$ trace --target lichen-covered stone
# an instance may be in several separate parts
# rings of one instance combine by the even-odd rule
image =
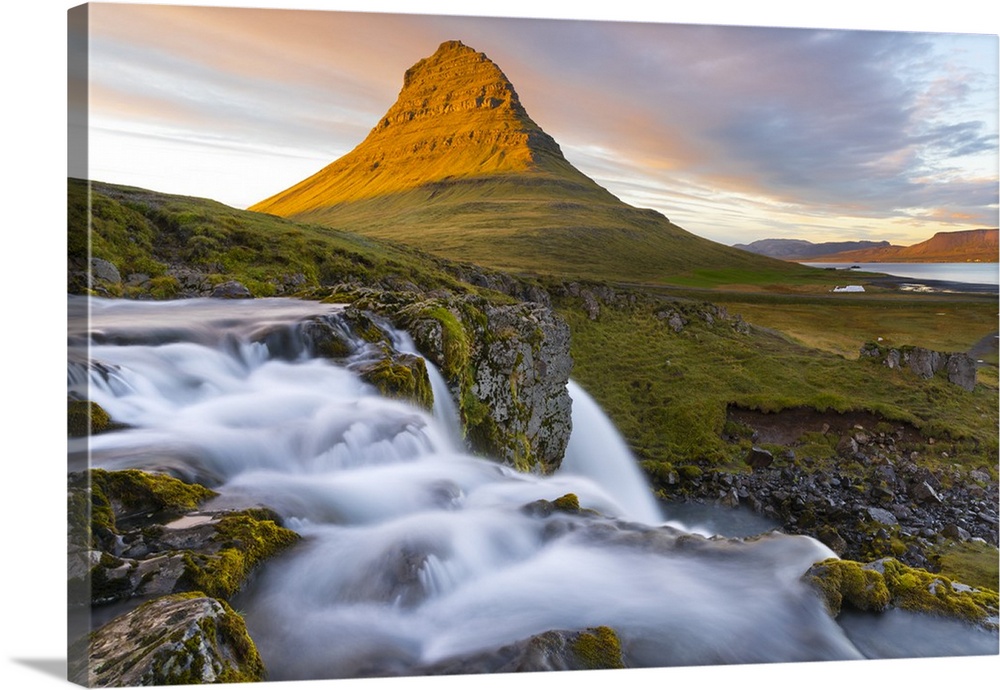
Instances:
[[[949,381],[969,391],[975,389],[977,361],[965,353],[958,352],[954,353],[932,351],[925,348],[911,346],[889,347],[876,343],[868,342],[860,350],[861,359],[879,361],[885,366],[891,369],[907,366],[913,374],[925,379],[931,378],[943,370]]]
[[[298,535],[278,524],[278,516],[269,510],[256,508],[239,511],[197,511],[198,507],[216,493],[199,485],[185,483],[171,477],[134,470],[110,471],[95,469],[88,472],[71,474],[68,493],[69,541],[69,578],[75,604],[103,603],[194,590],[225,598],[235,595],[253,569],[270,556],[298,540]]]
[[[402,353],[388,353],[382,359],[372,362],[367,362],[359,365],[358,372],[362,380],[376,387],[383,396],[408,401],[428,410],[433,408],[434,397],[425,362],[421,357]]]
[[[838,616],[845,604],[860,611],[879,612],[888,607],[891,597],[884,580],[878,573],[856,562],[831,559],[815,565],[806,573],[806,579],[822,594],[827,608],[833,616]]]
[[[298,541],[299,536],[294,532],[278,525],[266,511],[251,509],[225,515],[220,519],[210,546],[200,552],[189,551],[183,556],[186,569],[181,584],[219,597],[228,598],[237,593],[251,572],[257,565],[281,550]]]
[[[457,402],[468,444],[472,450],[522,470],[546,473],[556,470],[563,457],[571,429],[571,402],[567,388],[573,361],[569,353],[569,326],[544,303],[505,303],[471,295],[410,301],[409,305],[377,305],[370,299],[364,302],[366,308],[381,309],[412,336],[419,351],[441,369]]]
[[[955,618],[993,629],[998,628],[998,593],[987,589],[979,589],[952,582],[949,578],[905,565],[893,558],[884,558],[867,564],[831,559],[816,564],[805,574],[804,579],[815,587],[822,596],[831,614],[837,616],[845,605],[863,611],[879,612],[891,607]]]
[[[109,687],[244,682],[254,682],[266,679],[264,665],[241,617],[224,602],[197,593],[160,597],[114,619],[92,633],[86,641],[87,651],[70,657],[87,662],[83,668],[70,668],[72,681],[93,687]]]

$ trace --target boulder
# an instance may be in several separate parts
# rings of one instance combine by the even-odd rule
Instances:
[[[238,281],[233,280],[227,281],[215,286],[212,290],[211,297],[225,299],[238,299],[251,298],[252,295],[248,288]]]
[[[91,259],[91,269],[93,277],[98,280],[111,283],[118,283],[122,282],[122,277],[117,267],[112,263],[106,260],[95,257]]]
[[[88,649],[69,658],[86,662],[70,669],[71,680],[90,687],[107,687],[245,682],[265,680],[264,665],[241,617],[224,602],[198,593],[165,596],[148,602],[128,613],[118,617],[96,630],[83,643]]]
[[[968,355],[963,353],[954,353],[948,356],[945,367],[947,372],[948,380],[953,383],[968,391],[973,391],[976,381],[976,361]]]
[[[755,470],[759,469],[763,469],[771,466],[774,459],[771,452],[756,446],[752,447],[745,459],[746,463]]]
[[[363,362],[355,368],[362,380],[374,386],[383,396],[407,401],[430,411],[433,407],[434,397],[425,362],[421,357],[404,353],[392,352],[377,361]]]

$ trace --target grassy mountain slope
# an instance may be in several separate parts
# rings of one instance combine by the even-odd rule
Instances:
[[[362,143],[346,155],[296,185],[250,207],[254,210],[405,243],[447,258],[518,273],[626,281],[666,283],[695,269],[767,271],[789,276],[808,276],[810,271],[718,244],[683,230],[657,212],[629,207],[569,163],[556,142],[528,116],[507,76],[483,54],[452,40],[407,71],[397,100]]]
[[[461,282],[441,269],[441,261],[416,251],[356,235],[229,207],[213,200],[172,195],[142,189],[71,179],[68,188],[68,253],[71,293],[84,291],[89,235],[91,256],[113,263],[123,277],[116,296],[171,298],[182,292],[178,276],[191,271],[204,275],[211,285],[237,279],[257,297],[345,282],[385,285],[412,283],[425,289],[458,287]]]
[[[292,216],[305,222],[347,229],[370,236],[404,242],[450,259],[468,261],[503,271],[570,278],[668,283],[701,267],[771,271],[787,276],[813,274],[811,269],[792,266],[713,243],[686,232],[655,211],[637,209],[595,193],[592,188],[552,176],[513,173],[444,181],[356,202],[337,204]]]

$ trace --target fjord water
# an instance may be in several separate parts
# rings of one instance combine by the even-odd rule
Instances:
[[[205,509],[267,505],[304,539],[266,564],[233,604],[242,611],[273,680],[426,673],[445,660],[474,657],[545,631],[609,625],[619,632],[630,665],[649,666],[849,659],[863,656],[799,578],[810,564],[833,554],[811,538],[774,534],[744,541],[708,540],[665,525],[627,449],[600,410],[579,386],[572,384],[574,432],[565,468],[550,477],[522,474],[462,449],[455,406],[438,404],[434,414],[380,396],[345,366],[310,356],[306,338],[296,324],[309,317],[337,320],[338,306],[288,300],[133,302],[92,299],[89,318],[70,323],[69,392],[87,395],[128,428],[90,438],[89,461],[94,467],[167,470],[184,479],[205,483],[220,493]],[[525,507],[540,499],[554,499],[571,492],[598,514],[547,513]],[[84,446],[70,441],[71,468],[87,461]],[[439,402],[449,397],[443,379],[434,372],[434,393]],[[393,332],[399,348],[412,347],[404,334]],[[88,309],[85,302],[71,300],[71,314]]]
[[[801,262],[805,265],[821,268],[850,269],[876,273],[884,273],[889,275],[917,280],[927,280],[976,285],[1000,285],[1000,264],[973,262],[949,263],[832,263]]]

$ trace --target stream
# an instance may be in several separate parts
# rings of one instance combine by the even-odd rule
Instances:
[[[267,505],[304,539],[266,564],[232,603],[242,612],[273,680],[423,674],[443,663],[465,659],[474,671],[477,656],[546,631],[608,626],[617,630],[628,665],[644,667],[849,659],[925,655],[924,629],[937,642],[930,655],[997,654],[997,636],[957,624],[942,631],[900,611],[891,619],[858,617],[841,626],[827,615],[820,600],[799,578],[811,564],[834,554],[814,539],[771,532],[743,540],[711,538],[711,516],[676,514],[653,498],[628,448],[602,410],[576,382],[570,382],[574,430],[562,468],[550,477],[524,474],[464,450],[457,413],[443,378],[428,361],[436,402],[433,414],[382,396],[344,364],[312,356],[298,323],[314,317],[336,320],[341,306],[283,299],[152,302],[70,298],[69,393],[90,398],[129,428],[69,442],[70,470],[91,466],[167,471],[185,480],[202,482],[221,494],[206,509]],[[598,514],[539,513],[524,506],[569,493]],[[386,328],[399,351],[415,351],[406,334]]]

